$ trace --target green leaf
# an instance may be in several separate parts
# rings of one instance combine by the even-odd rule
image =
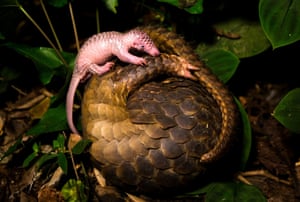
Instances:
[[[2,7],[15,6],[16,4],[16,0],[1,0],[0,3],[0,7]]]
[[[239,182],[213,182],[203,187],[192,192],[191,192],[179,197],[183,197],[187,195],[189,196],[193,196],[202,195],[206,193],[205,200],[205,202],[225,201],[226,202],[237,202],[241,201],[246,202],[253,202],[251,201],[260,202],[265,202],[266,200],[262,193],[259,189],[254,186],[247,185]]]
[[[54,149],[58,149],[63,151],[64,149],[65,141],[65,137],[61,134],[59,134],[56,140],[53,141],[53,147]]]
[[[221,81],[222,80],[225,83],[233,76],[238,66],[240,61],[239,60],[235,55],[228,51],[222,50],[212,50],[214,51],[207,52],[203,54],[202,53],[202,58],[206,63],[213,73],[217,75]]]
[[[46,133],[55,132],[64,130],[68,128],[67,125],[65,108],[64,104],[62,104],[55,108],[49,108],[48,110],[40,121],[34,126],[29,130],[28,129],[27,134],[37,136],[41,134]]]
[[[117,12],[116,8],[118,5],[118,0],[103,0],[105,3],[107,8],[111,11],[116,14]]]
[[[203,13],[203,0],[199,0],[191,7],[183,9],[191,14],[199,14]]]
[[[283,46],[290,44],[299,40],[300,38],[300,0],[275,0],[277,1],[271,0],[259,0],[259,16],[262,27],[264,31],[271,43],[274,49]]]
[[[38,159],[37,164],[37,169],[38,169],[45,163],[50,160],[57,158],[57,154],[44,154]]]
[[[279,103],[276,107],[273,113],[273,116],[282,124],[287,128],[292,131],[296,133],[300,133],[300,88],[296,88],[287,93],[287,94]]]
[[[192,1],[178,0],[156,0],[159,2],[167,3],[178,8],[183,9],[191,14],[201,14],[203,11],[203,0]]]
[[[10,83],[10,81],[17,79],[20,76],[20,72],[17,71],[13,68],[6,66],[1,66],[0,71],[0,94],[6,91],[6,90]]]
[[[270,47],[270,43],[263,31],[260,24],[258,22],[245,20],[244,19],[234,18],[235,19],[228,20],[215,25],[215,28],[219,34],[223,33],[224,36],[217,36],[215,42],[208,44],[199,44],[197,48],[199,52],[207,52],[218,49],[223,49],[234,53],[237,57],[241,58],[245,58],[253,56],[261,53],[266,50]],[[233,35],[240,36],[235,39],[230,38],[225,35]]]
[[[84,184],[79,180],[70,179],[62,188],[61,192],[64,198],[67,202],[78,202],[76,201],[86,202],[89,200],[84,192],[84,188],[85,190]]]
[[[68,0],[47,0],[47,2],[48,4],[53,6],[59,8],[66,6],[68,4]]]
[[[17,139],[13,145],[8,148],[2,156],[1,154],[0,161],[0,162],[6,157],[12,154],[17,150],[20,145],[24,145],[21,143],[23,143],[22,141],[22,137],[21,137]]]
[[[225,182],[223,183],[214,183],[210,190],[207,193],[205,199],[206,197],[206,202],[219,201],[223,201],[227,202],[234,201],[234,190],[235,186],[234,183],[230,182]]]
[[[78,155],[82,153],[88,145],[92,142],[91,140],[83,139],[84,140],[80,140],[72,149],[72,153]]]
[[[26,168],[27,167],[28,167],[33,160],[38,156],[38,153],[34,152],[32,153],[28,156],[27,157],[23,162],[22,167]]]
[[[50,69],[54,69],[59,67],[63,65],[62,61],[60,60],[53,49],[44,47],[32,47],[24,45],[13,43],[7,43],[6,46],[13,49],[17,52],[33,61],[45,66],[49,67]]]
[[[251,126],[250,122],[248,118],[248,115],[244,108],[240,102],[235,96],[234,98],[236,103],[239,109],[243,125],[243,129],[242,144],[242,151],[241,156],[240,169],[243,170],[245,169],[250,155],[252,142],[252,133]]]
[[[36,142],[32,145],[34,146],[32,147],[34,152],[37,153],[40,151],[39,146]]]
[[[255,201],[256,202],[266,202],[266,200],[261,191],[254,186],[247,185],[242,183],[229,182],[226,182],[222,183],[214,183],[214,186],[211,187],[207,193],[205,198],[206,198],[205,202],[213,202],[217,201],[232,202],[238,201],[249,202]]]
[[[57,55],[54,49],[45,47],[32,47],[19,44],[11,43],[6,43],[5,45],[10,48],[22,55],[33,61],[39,74],[41,82],[44,84],[48,84],[51,80],[53,76],[57,73],[64,77],[65,77],[65,72],[64,72],[59,69],[63,68],[63,63]],[[63,56],[67,61],[70,67],[73,67],[75,56],[75,54],[71,53],[63,52],[62,54]]]
[[[0,31],[0,40],[4,40],[5,38],[5,37]]]
[[[187,196],[194,196],[194,197],[205,194],[205,193],[209,192],[209,190],[213,188],[215,184],[216,183],[210,183],[202,187],[196,189],[196,190],[186,193],[183,195],[178,196],[178,197],[183,198],[185,198]]]
[[[60,152],[57,154],[58,164],[62,169],[65,174],[67,174],[68,170],[68,162],[66,157],[64,153],[62,152]]]
[[[160,2],[167,3],[176,7],[179,7],[179,0],[158,0],[158,2]]]
[[[15,79],[19,77],[20,73],[21,72],[19,72],[14,69],[7,66],[1,66],[0,72],[1,80],[10,81]]]

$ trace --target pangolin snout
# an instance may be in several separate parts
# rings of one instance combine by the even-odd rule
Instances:
[[[155,47],[153,47],[149,50],[148,54],[152,56],[156,56],[160,55],[160,51]]]

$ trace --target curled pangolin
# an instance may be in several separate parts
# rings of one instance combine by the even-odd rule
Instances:
[[[89,151],[96,165],[100,170],[108,182],[127,191],[155,195],[160,192],[169,193],[183,190],[191,185],[199,183],[209,167],[223,158],[229,150],[232,141],[236,139],[237,111],[236,106],[230,94],[226,88],[204,65],[193,52],[183,39],[163,28],[145,27],[143,29],[154,41],[162,53],[159,57],[146,56],[147,65],[143,67],[134,65],[119,66],[113,71],[101,77],[93,76],[85,90],[82,106],[82,126],[84,136],[93,141]],[[186,79],[178,76],[184,76],[184,72],[189,64],[198,68],[191,79]]]

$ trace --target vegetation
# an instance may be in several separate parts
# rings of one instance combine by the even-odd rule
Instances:
[[[0,50],[2,57],[0,65],[0,80],[1,108],[5,108],[7,101],[16,101],[20,98],[20,94],[27,94],[36,88],[45,90],[44,96],[33,106],[28,108],[30,118],[26,119],[27,128],[22,132],[18,131],[9,147],[1,154],[0,159],[5,159],[21,150],[32,148],[21,165],[27,167],[37,163],[37,169],[50,162],[55,162],[69,178],[62,190],[64,197],[69,201],[78,200],[78,196],[83,201],[87,200],[86,190],[83,186],[83,182],[76,172],[74,157],[77,164],[82,162],[77,157],[83,154],[90,141],[80,141],[73,149],[67,146],[68,135],[62,135],[68,130],[65,112],[65,96],[74,65],[74,61],[80,42],[96,32],[112,30],[123,31],[142,24],[156,23],[167,27],[181,34],[189,41],[193,43],[195,50],[219,78],[230,86],[234,84],[232,80],[241,67],[241,63],[262,58],[279,50],[279,57],[282,50],[291,52],[299,46],[300,32],[300,1],[296,0],[277,1],[265,0],[243,2],[232,0],[217,0],[213,1],[197,0],[192,1],[178,0],[121,1],[115,0],[92,1],[42,0],[5,0],[0,2],[0,36],[1,42]],[[195,197],[206,193],[206,201],[265,201],[266,199],[258,188],[240,182],[233,181],[229,182],[216,182],[187,195]],[[295,135],[300,132],[300,97],[299,82],[290,81],[288,86],[290,91],[282,99],[274,109],[272,115]],[[243,118],[244,129],[243,150],[240,166],[241,172],[246,169],[250,154],[252,141],[251,128],[246,111],[238,98],[236,98]],[[53,142],[51,149],[46,152],[42,151],[43,139],[48,139]],[[74,176],[68,172],[70,162],[78,179],[73,180]],[[263,67],[254,69],[258,75],[265,71]],[[283,79],[289,81],[289,78]]]

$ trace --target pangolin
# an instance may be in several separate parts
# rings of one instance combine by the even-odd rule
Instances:
[[[78,54],[76,58],[75,65],[67,94],[66,101],[66,105],[67,121],[70,128],[73,133],[79,134],[73,122],[73,115],[72,110],[74,99],[75,92],[79,83],[84,81],[88,78],[93,74],[101,75],[110,70],[114,63],[110,60],[112,56],[118,57],[121,61],[130,63],[138,65],[145,65],[146,61],[142,57],[138,57],[130,53],[130,49],[135,49],[139,51],[147,53],[152,56],[159,56],[159,51],[155,45],[148,35],[144,32],[138,29],[134,29],[124,33],[114,31],[99,33],[89,38],[83,45]]]
[[[143,67],[131,64],[124,66],[118,65],[114,71],[100,77],[94,75],[85,89],[82,105],[82,116],[83,136],[93,141],[89,151],[93,160],[108,182],[126,191],[145,194],[153,196],[169,193],[178,193],[201,184],[205,180],[207,172],[216,164],[223,160],[230,150],[233,143],[238,137],[236,130],[238,123],[238,117],[237,108],[232,96],[223,83],[206,68],[204,64],[182,38],[164,28],[148,26],[142,28],[152,39],[162,53],[157,57],[146,56],[147,64]]]

